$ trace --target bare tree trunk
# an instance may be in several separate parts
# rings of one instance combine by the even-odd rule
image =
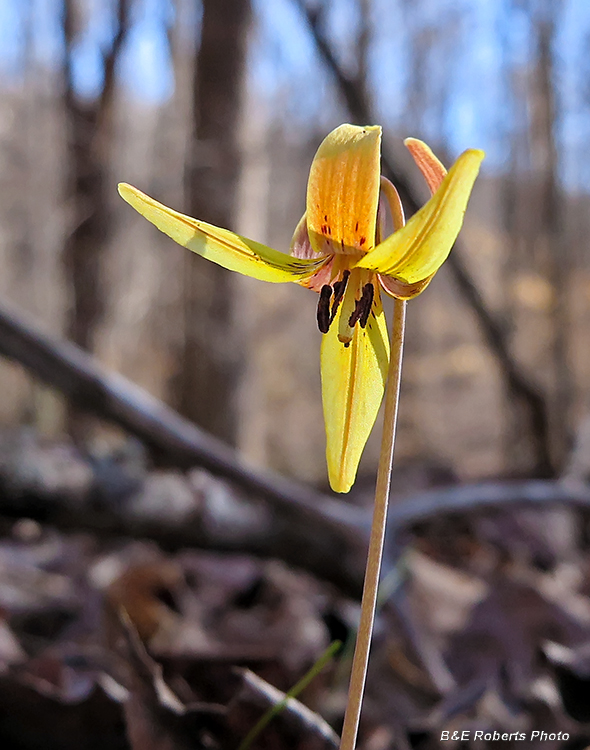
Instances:
[[[505,268],[508,314],[516,322],[512,327],[515,346],[531,368],[535,368],[543,385],[549,410],[547,442],[551,467],[558,472],[567,451],[568,416],[572,393],[571,377],[568,366],[568,337],[567,280],[571,259],[562,239],[563,223],[563,199],[559,187],[556,133],[555,70],[553,49],[559,2],[540,10],[536,5],[528,8],[532,45],[527,65],[517,69],[506,56],[507,82],[514,109],[511,132],[512,172],[507,180],[504,198],[504,222],[510,240]],[[512,460],[512,469],[521,469],[524,442],[522,438],[522,414],[509,402],[509,431],[506,449]],[[545,330],[551,330],[551,340],[548,346],[539,345]]]
[[[569,318],[567,302],[568,298],[568,277],[571,272],[571,260],[567,245],[562,239],[563,221],[563,207],[558,181],[558,163],[556,139],[555,64],[553,49],[556,31],[556,16],[560,5],[556,3],[552,5],[547,18],[538,18],[533,21],[536,43],[536,54],[532,98],[530,130],[532,169],[538,183],[538,209],[536,213],[538,254],[543,272],[553,289],[552,314],[552,367],[554,379],[553,395],[552,445],[556,466],[562,465],[568,452],[569,432],[568,420],[572,395],[571,371],[568,365]]]
[[[506,233],[506,249],[502,266],[502,305],[508,330],[510,326],[513,336],[518,324],[519,310],[514,290],[514,283],[521,271],[532,266],[531,253],[526,251],[528,212],[526,206],[530,190],[529,181],[524,177],[528,169],[528,128],[527,85],[525,73],[519,66],[516,70],[510,58],[507,40],[503,38],[504,66],[504,83],[507,98],[511,103],[512,110],[510,130],[507,134],[510,152],[509,169],[502,178],[501,199],[502,222]],[[504,458],[507,474],[522,475],[532,470],[537,474],[544,474],[534,450],[534,437],[522,431],[522,423],[527,418],[521,405],[513,399],[510,389],[505,387],[505,401]]]
[[[109,222],[105,184],[105,172],[108,162],[108,149],[110,144],[112,113],[115,90],[115,73],[116,63],[128,28],[129,0],[117,0],[117,28],[110,49],[103,56],[104,83],[100,95],[91,103],[82,103],[76,95],[73,84],[72,51],[76,41],[76,0],[65,0],[63,18],[64,36],[66,43],[64,70],[64,104],[69,152],[67,193],[71,209],[72,228],[66,243],[64,257],[66,280],[70,287],[71,306],[66,327],[67,334],[74,342],[85,349],[92,350],[96,328],[104,309],[104,290],[101,283],[101,260],[107,238],[106,233]]]
[[[238,131],[243,73],[250,13],[249,0],[204,0],[201,41],[196,61],[193,83],[194,128],[188,155],[186,173],[187,210],[190,214],[217,225],[231,228],[235,216],[236,192],[240,166]],[[234,399],[237,370],[237,344],[232,338],[232,284],[230,272],[196,256],[187,253],[184,276],[185,294],[185,341],[182,364],[177,387],[179,411],[217,436],[234,443],[236,435]]]
[[[81,102],[74,89],[72,63],[72,55],[77,36],[77,22],[80,15],[79,0],[63,0],[63,27],[66,46],[63,72],[64,84],[63,103],[65,116],[68,157],[66,183],[66,192],[70,221],[69,233],[65,241],[63,259],[69,304],[66,320],[66,335],[79,346],[89,351],[93,351],[95,333],[104,311],[105,291],[102,282],[102,260],[106,247],[108,227],[110,223],[106,179],[112,135],[112,114],[115,92],[115,73],[117,60],[128,29],[130,0],[118,0],[116,11],[117,26],[110,49],[103,54],[103,87],[96,99],[90,102]],[[70,405],[67,419],[70,432],[77,440],[86,440],[92,422]]]

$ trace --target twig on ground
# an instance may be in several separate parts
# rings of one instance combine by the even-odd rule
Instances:
[[[166,458],[169,465],[186,469],[198,465],[233,482],[246,491],[284,505],[289,510],[296,507],[313,517],[317,515],[331,516],[334,522],[353,527],[359,522],[358,514],[355,508],[340,502],[311,488],[268,471],[257,470],[245,465],[235,450],[191,423],[162,402],[119,374],[107,371],[94,358],[72,343],[55,338],[42,332],[21,313],[0,306],[0,354],[16,361],[28,368],[35,376],[64,393],[74,404],[129,431]]]
[[[139,480],[115,482],[110,474],[93,474],[91,463],[78,456],[81,466],[73,472],[91,476],[82,488],[75,491],[56,482],[55,478],[64,460],[63,449],[56,457],[57,465],[52,469],[50,456],[33,454],[20,476],[16,469],[19,462],[18,453],[8,460],[0,453],[0,519],[26,518],[70,532],[87,532],[104,539],[119,537],[153,540],[170,553],[191,547],[218,551],[248,553],[267,558],[273,557],[310,572],[319,579],[333,583],[343,593],[354,598],[360,597],[371,512],[358,509],[357,521],[346,525],[334,521],[334,512],[325,513],[321,503],[311,524],[306,510],[294,503],[287,512],[290,500],[284,498],[276,505],[271,498],[253,514],[256,524],[244,523],[240,520],[240,504],[247,507],[246,501],[235,497],[235,491],[202,472],[197,476],[199,488],[195,488],[192,476],[171,475],[172,487],[164,481],[163,492],[174,493],[176,484],[188,496],[191,492],[201,496],[183,510],[154,515],[154,499],[142,500],[142,494],[149,494],[149,483],[158,480],[158,473]],[[536,480],[513,482],[488,482],[433,490],[400,499],[390,508],[384,561],[384,574],[390,571],[403,550],[403,533],[416,523],[453,513],[474,513],[487,510],[527,506],[543,508],[561,504],[590,510],[590,486],[579,482]],[[237,511],[228,513],[228,501],[238,504]],[[226,498],[218,509],[220,493],[225,493]],[[47,467],[48,479],[43,478],[41,466]],[[118,490],[125,486],[129,488],[126,495]],[[168,498],[167,507],[171,508],[173,498]],[[108,495],[115,487],[115,497]],[[15,441],[9,442],[14,452]]]

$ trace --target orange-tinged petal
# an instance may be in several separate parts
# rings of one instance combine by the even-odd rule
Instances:
[[[327,442],[326,454],[330,484],[335,492],[348,492],[354,482],[362,453],[375,421],[383,397],[389,360],[389,342],[386,322],[377,288],[376,295],[366,327],[354,326],[352,340],[348,346],[344,346],[338,338],[340,316],[344,314],[341,306],[328,332],[323,336],[321,352],[321,366],[323,405]]]
[[[438,270],[447,257],[462,225],[464,214],[484,153],[478,150],[468,150],[462,154],[445,177],[440,187],[426,205],[411,218],[405,226],[394,233],[356,263],[357,267],[370,269],[382,275],[390,275],[408,284],[424,281]]]
[[[380,180],[380,154],[381,128],[377,126],[362,127],[346,124],[337,128],[326,137],[318,149],[311,166],[307,191],[307,223],[311,243],[315,251],[324,254],[340,253],[351,254],[365,253],[374,247]]]
[[[402,300],[408,300],[414,298],[424,291],[434,276],[434,273],[423,280],[412,284],[408,284],[398,279],[391,276],[379,275],[381,286],[389,296]]]
[[[119,192],[124,199],[143,216],[179,244],[208,259],[228,269],[259,279],[272,282],[299,281],[310,276],[320,267],[324,260],[310,260],[298,259],[241,236],[174,211],[131,186],[123,183],[119,187]]]
[[[422,173],[432,194],[437,191],[447,173],[446,169],[428,146],[423,141],[413,138],[406,138],[404,142],[418,167]]]

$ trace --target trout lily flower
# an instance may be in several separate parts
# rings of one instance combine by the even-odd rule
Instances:
[[[401,202],[393,184],[380,175],[381,127],[373,126],[361,127],[345,124],[332,131],[321,144],[312,162],[307,189],[306,211],[297,227],[288,254],[172,210],[127,184],[118,185],[121,196],[136,210],[175,241],[194,252],[233,271],[269,282],[295,282],[318,292],[317,322],[323,337],[321,352],[322,392],[327,441],[327,462],[330,485],[336,492],[347,492],[354,482],[360,458],[376,418],[383,397],[389,358],[389,341],[381,297],[382,293],[407,300],[422,292],[447,257],[461,227],[466,206],[484,153],[478,150],[465,151],[448,172],[425,144],[413,138],[405,142],[432,192],[432,198],[405,224]],[[389,206],[395,232],[383,239],[384,207]]]

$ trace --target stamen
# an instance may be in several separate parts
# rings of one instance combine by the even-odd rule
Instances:
[[[323,285],[320,292],[317,310],[317,321],[320,332],[324,334],[328,332],[331,321],[330,312],[330,301],[332,294],[332,287],[328,285]]]
[[[374,287],[372,283],[369,283],[364,286],[363,291],[363,295],[361,299],[365,299],[365,305],[362,314],[360,318],[359,323],[362,328],[366,327],[371,310],[373,302],[374,296]]]
[[[362,328],[365,328],[370,314],[374,296],[374,287],[372,283],[368,283],[364,286],[360,299],[356,300],[355,307],[349,319],[349,325],[352,329],[358,321]]]
[[[338,307],[344,295],[350,273],[350,272],[347,268],[343,273],[341,280],[336,282],[333,284],[334,296],[330,318],[330,323],[334,320]]]

